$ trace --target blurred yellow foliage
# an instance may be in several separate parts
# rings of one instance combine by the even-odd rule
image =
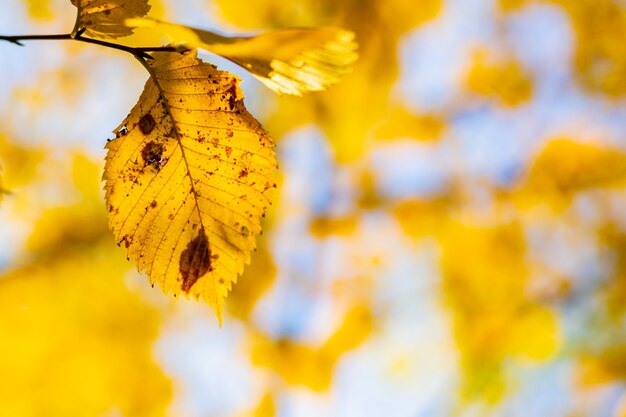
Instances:
[[[102,225],[102,231],[106,232],[105,216],[81,214],[85,218],[81,225],[91,231],[75,235],[77,225],[68,220],[83,211],[80,206],[73,209],[50,209],[36,226],[32,238],[35,258],[31,262],[0,277],[0,336],[0,368],[4,374],[0,381],[0,400],[3,414],[22,417],[37,416],[101,415],[119,412],[126,416],[164,416],[171,390],[169,382],[151,359],[151,345],[157,334],[160,319],[157,311],[143,303],[124,283],[130,265],[118,255],[107,234],[94,233],[90,224]],[[68,235],[75,242],[83,242],[79,247],[68,242]]]
[[[275,281],[277,272],[277,268],[271,253],[265,241],[260,241],[259,246],[252,256],[250,265],[239,278],[230,295],[226,307],[231,315],[242,320],[249,320],[252,312],[258,300],[271,288]]]
[[[523,231],[519,224],[500,224],[489,227],[468,226],[451,222],[441,238],[444,300],[450,306],[454,320],[454,333],[461,352],[461,363],[466,373],[465,386],[467,395],[482,394],[494,401],[501,397],[503,386],[498,384],[502,363],[509,358],[546,360],[556,353],[559,346],[559,333],[557,321],[552,312],[528,298],[526,289],[529,273],[525,255],[525,241]]]
[[[623,75],[626,70],[626,54],[621,41],[626,35],[626,6],[613,0],[551,0],[564,8],[571,18],[575,32],[577,44],[575,59],[577,73],[583,85],[594,91],[603,93],[609,96],[618,97],[626,94],[626,85],[623,81]]]
[[[451,202],[443,198],[438,198],[431,200],[410,200],[399,203],[393,209],[393,213],[405,233],[416,239],[426,236],[436,235],[444,229],[449,219]]]
[[[588,190],[609,187],[624,186],[626,177],[626,153],[616,148],[594,143],[583,143],[567,138],[555,138],[547,143],[532,163],[529,173],[518,194],[519,199],[524,205],[539,202],[549,204],[556,209],[561,209],[567,206],[576,193]]]
[[[518,106],[530,100],[533,93],[533,86],[531,77],[523,68],[519,62],[511,58],[504,60],[491,60],[486,50],[480,49],[474,52],[472,66],[466,78],[466,84],[470,91],[489,98],[495,98],[502,104],[506,106],[513,107]]]
[[[381,124],[377,130],[376,136],[380,139],[388,139],[411,138],[422,141],[437,141],[442,137],[446,130],[446,124],[445,120],[442,116],[435,114],[415,114],[403,108],[394,108],[386,119]]]
[[[305,386],[314,391],[323,391],[329,389],[332,379],[333,371],[336,363],[342,355],[363,343],[370,335],[373,330],[373,317],[369,307],[365,305],[356,305],[348,311],[339,327],[321,347],[313,347],[286,339],[274,340],[259,336],[253,342],[251,356],[253,364],[271,369],[281,376],[288,385]]]
[[[14,189],[25,185],[32,181],[36,174],[40,164],[43,161],[46,150],[39,148],[32,148],[17,144],[11,141],[5,136],[0,133],[0,172],[2,175],[2,185],[8,189]]]
[[[502,10],[506,12],[511,12],[516,11],[521,8],[526,4],[528,0],[498,0],[498,4],[501,9]]]
[[[50,5],[50,0],[26,0],[27,8],[30,17],[34,19],[48,20],[52,18],[53,14]]]
[[[255,409],[254,417],[273,417],[277,416],[276,405],[272,394],[268,394],[264,395],[261,400],[256,410]]]
[[[611,97],[622,97],[626,92],[626,85],[623,81],[623,75],[626,68],[626,52],[622,46],[622,40],[626,35],[626,5],[617,1],[609,0],[499,0],[499,5],[504,12],[515,12],[525,5],[540,2],[560,6],[568,15],[571,20],[575,35],[576,47],[574,60],[577,76],[583,86],[594,92],[601,93]]]
[[[358,218],[355,216],[346,216],[344,217],[317,217],[312,220],[309,227],[311,234],[316,237],[321,239],[333,236],[341,236],[343,237],[353,235],[357,229],[358,223]]]

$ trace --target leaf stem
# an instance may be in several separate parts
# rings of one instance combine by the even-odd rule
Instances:
[[[37,35],[0,36],[0,41],[6,41],[17,45],[24,46],[22,42],[32,40],[73,40],[77,41],[101,46],[126,52],[138,57],[149,59],[154,59],[148,52],[179,52],[177,48],[168,46],[164,47],[131,47],[92,38],[82,37],[83,30],[79,30],[76,35],[69,34]]]

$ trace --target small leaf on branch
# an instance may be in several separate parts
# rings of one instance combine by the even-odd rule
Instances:
[[[135,29],[124,24],[125,19],[144,17],[152,7],[148,4],[148,0],[112,0],[108,1],[96,0],[71,0],[71,3],[78,8],[78,12],[77,19],[73,33],[75,36],[82,28],[87,37],[102,39],[114,39],[131,35]]]
[[[346,74],[350,72],[352,66],[358,57],[354,33],[346,30],[334,28],[288,28],[269,31],[256,36],[244,37],[227,37],[208,31],[187,26],[169,23],[147,18],[136,18],[125,21],[127,25],[134,27],[146,27],[165,32],[171,37],[174,44],[182,44],[189,48],[201,48],[233,61],[251,73],[268,87],[278,93],[296,95],[312,91],[322,91],[335,84]]]
[[[154,60],[145,63],[151,76],[139,101],[118,130],[115,139],[107,144],[108,152],[104,174],[107,204],[111,228],[119,245],[125,247],[129,257],[135,260],[139,270],[146,272],[151,283],[158,283],[166,293],[181,294],[205,300],[212,306],[221,323],[224,300],[256,246],[255,237],[261,231],[260,220],[269,204],[275,184],[276,164],[273,141],[245,108],[238,78],[201,61],[195,51],[184,54],[173,52],[154,52]]]

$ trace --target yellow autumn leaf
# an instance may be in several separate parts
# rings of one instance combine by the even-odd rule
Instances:
[[[145,16],[149,11],[151,7],[146,0],[71,0],[71,3],[78,9],[77,18],[73,32],[73,36],[77,34],[79,30],[85,29],[85,35],[92,38],[109,39],[113,39],[128,36],[133,33],[133,28],[125,25],[124,22],[127,19]]]
[[[321,91],[338,82],[340,78],[351,71],[351,67],[357,59],[355,36],[353,32],[335,28],[288,28],[269,31],[256,36],[238,37],[227,37],[201,29],[149,19],[134,18],[126,21],[129,26],[156,28],[167,33],[175,44],[183,45],[188,48],[201,48],[226,58],[246,69],[270,89],[281,94],[301,95],[311,91]]]
[[[109,144],[104,174],[107,204],[110,217],[109,223],[118,244],[125,246],[129,257],[134,259],[140,271],[145,271],[151,283],[158,283],[166,293],[181,294],[205,300],[213,307],[220,322],[225,298],[255,248],[255,237],[261,231],[260,220],[270,202],[270,195],[275,185],[276,164],[273,141],[245,108],[238,78],[198,59],[196,53],[158,52],[146,66],[151,76],[139,101]]]

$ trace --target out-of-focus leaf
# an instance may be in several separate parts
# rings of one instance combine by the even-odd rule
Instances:
[[[353,234],[357,230],[358,222],[358,217],[350,215],[351,216],[346,216],[333,218],[329,217],[317,217],[311,221],[309,228],[312,235],[318,238],[326,238],[330,236],[348,236]]]
[[[466,83],[469,89],[474,92],[483,96],[495,98],[505,105],[512,107],[517,106],[526,102],[531,98],[533,91],[533,86],[532,81],[528,73],[523,69],[518,61],[511,59],[503,61],[491,62],[488,59],[487,52],[483,50],[479,50],[474,53],[473,65],[467,76]]]
[[[512,12],[517,10],[524,6],[527,2],[529,0],[498,0],[498,4],[501,9],[506,12]]]
[[[450,206],[449,202],[442,198],[428,201],[413,200],[405,201],[396,205],[393,209],[393,213],[397,219],[405,233],[414,238],[420,238],[426,236],[434,236],[445,230],[446,222],[449,221],[449,214]]]
[[[123,245],[140,270],[146,272],[151,283],[158,283],[166,293],[183,294],[207,301],[214,309],[220,322],[225,298],[255,248],[255,237],[261,231],[260,221],[270,203],[270,197],[275,185],[276,164],[273,141],[243,106],[243,95],[237,78],[199,60],[194,51],[184,55],[170,52],[159,52],[147,66],[151,76],[139,101],[117,133],[117,138],[109,142],[104,177],[106,181],[106,200],[110,215],[110,226],[118,243]]]
[[[444,298],[454,313],[454,333],[461,352],[461,361],[464,371],[464,388],[467,395],[479,394],[492,400],[497,400],[503,394],[502,375],[502,364],[506,359],[513,358],[544,360],[555,354],[559,345],[558,325],[552,312],[526,296],[526,287],[529,276],[528,266],[525,261],[525,242],[520,224],[505,224],[492,227],[474,227],[451,223],[441,237]]]
[[[558,209],[567,205],[576,193],[596,188],[621,187],[626,184],[626,153],[616,148],[590,143],[581,143],[568,138],[558,138],[548,142],[536,158],[531,167],[528,176],[518,194],[519,201],[525,204],[540,202],[549,204],[553,207]]]
[[[71,3],[78,9],[77,18],[73,34],[76,35],[80,29],[86,29],[84,34],[89,37],[105,39],[113,39],[128,36],[133,33],[133,28],[124,24],[126,19],[136,18],[145,16],[150,10],[150,6],[148,0],[71,0]]]
[[[228,310],[233,316],[243,320],[248,320],[258,300],[271,288],[275,281],[277,272],[277,268],[273,259],[272,255],[264,242],[260,242],[258,249],[252,255],[250,265],[245,270],[234,287],[229,297],[227,305]]]
[[[272,394],[268,393],[268,394],[264,395],[254,413],[254,417],[274,417],[277,415],[276,404],[274,398]]]
[[[581,355],[577,369],[577,379],[579,383],[585,386],[589,386],[600,385],[626,379],[626,360],[624,353],[626,347],[623,340],[621,344],[613,344],[607,347],[600,352],[591,352]]]
[[[626,51],[621,47],[623,38],[626,34],[626,8],[623,3],[612,0],[542,0],[543,3],[558,5],[566,12],[570,19],[574,34],[576,46],[574,58],[575,74],[582,85],[592,92],[598,92],[611,97],[623,97],[626,93],[626,85],[623,81],[626,64]],[[514,12],[524,6],[535,2],[528,0],[499,0],[499,5],[504,12]]]
[[[621,41],[626,35],[626,8],[623,3],[610,0],[550,0],[555,3],[562,6],[571,18],[577,46],[574,59],[578,78],[584,86],[593,91],[600,92],[611,97],[623,97],[626,93],[626,85],[624,81],[624,73],[626,69],[626,51],[621,46]]]
[[[271,368],[283,378],[288,385],[302,385],[316,391],[323,391],[328,389],[331,383],[334,367],[339,358],[348,351],[354,349],[364,342],[373,330],[373,317],[369,308],[364,305],[357,305],[348,311],[341,325],[322,346],[316,348],[284,339],[275,341],[264,338],[255,341],[252,353],[252,360],[255,365]]]
[[[446,130],[446,125],[445,121],[442,117],[435,114],[414,114],[403,108],[395,108],[390,113],[377,130],[376,135],[378,139],[388,139],[411,138],[422,141],[435,141],[440,139]]]
[[[127,23],[131,26],[158,28],[169,34],[175,44],[180,44],[190,48],[201,48],[231,60],[250,72],[266,86],[279,93],[297,95],[312,91],[321,91],[338,82],[342,76],[348,73],[358,56],[356,52],[357,46],[352,32],[334,28],[291,28],[268,31],[256,36],[240,37],[227,37],[206,30],[149,19],[130,19]]]
[[[33,179],[36,174],[39,167],[44,158],[45,149],[25,147],[11,142],[8,138],[0,134],[0,172],[4,187],[11,189],[23,186]]]
[[[2,200],[5,195],[10,193],[7,189],[3,188],[2,181],[2,174],[0,171],[0,201],[2,201]]]
[[[93,213],[82,203],[72,209],[57,208],[48,210],[36,224],[30,239],[32,248],[30,262],[0,277],[0,336],[0,366],[3,376],[0,380],[0,400],[3,414],[22,417],[120,414],[130,417],[164,417],[171,394],[171,385],[152,359],[152,344],[158,334],[160,317],[156,309],[143,303],[138,295],[128,290],[125,280],[129,265],[113,250],[107,233],[104,212]],[[81,233],[75,229],[89,227],[94,231],[94,225],[102,225],[99,232]],[[84,216],[79,223],[69,220],[80,214]],[[68,236],[74,240],[68,243]]]
[[[52,18],[53,16],[50,6],[50,0],[26,0],[29,16],[35,19],[42,20],[47,20]]]

